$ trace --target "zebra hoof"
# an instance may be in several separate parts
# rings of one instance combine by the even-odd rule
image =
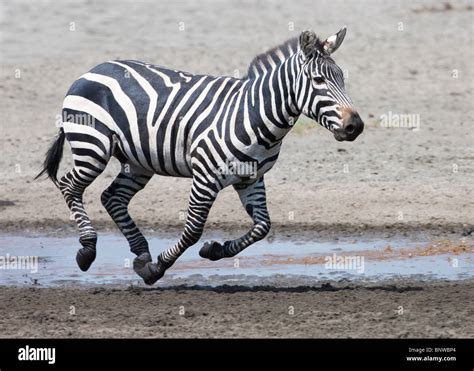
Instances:
[[[141,276],[140,272],[144,269],[147,263],[152,262],[152,258],[150,254],[148,253],[142,253],[135,258],[133,262],[133,268],[135,272]]]
[[[79,249],[76,256],[76,261],[80,269],[84,272],[88,270],[94,261],[96,257],[96,250],[88,247],[82,247],[84,248]]]
[[[222,245],[219,243],[215,241],[210,241],[212,242],[206,242],[201,249],[200,248],[199,255],[203,258],[204,258],[208,259],[212,261],[216,261],[222,258]]]
[[[147,285],[152,285],[156,282],[161,278],[163,277],[165,270],[163,269],[159,269],[158,265],[151,262],[146,262],[143,266],[143,267],[135,271],[143,280]],[[134,270],[135,268],[135,260],[134,262]]]

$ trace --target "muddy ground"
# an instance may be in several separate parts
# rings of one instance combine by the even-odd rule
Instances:
[[[346,23],[349,33],[334,58],[346,73],[346,87],[366,125],[364,133],[353,143],[337,143],[329,132],[303,119],[285,139],[279,161],[266,178],[269,210],[274,224],[270,238],[307,239],[380,236],[384,238],[395,235],[457,238],[470,235],[474,229],[473,74],[472,23],[472,4],[468,1],[450,1],[448,5],[435,1],[224,1],[141,2],[123,1],[83,2],[2,2],[0,6],[0,229],[1,233],[64,235],[75,233],[66,205],[58,190],[48,180],[33,181],[56,129],[55,120],[69,85],[96,64],[112,59],[136,59],[197,73],[244,75],[250,61],[257,54],[309,28],[326,38]],[[364,284],[332,283],[327,287],[316,281],[314,288],[253,290],[246,288],[215,290],[170,289],[164,290],[12,288],[0,286],[0,335],[19,337],[204,337],[209,336],[242,337],[474,337],[473,281],[445,282],[398,281],[376,283],[373,289]],[[184,179],[155,177],[131,203],[131,214],[148,235],[177,236],[182,226],[191,181]],[[233,189],[222,191],[210,214],[207,231],[221,231],[229,239],[241,233],[250,223]],[[100,204],[100,194],[118,172],[118,163],[113,160],[105,172],[85,193],[86,207],[98,233],[116,228]],[[381,116],[391,114],[415,115],[416,128],[382,127]],[[70,167],[70,153],[66,147],[60,174]],[[69,314],[71,305],[75,306],[76,315]],[[290,305],[294,307],[294,315],[288,314]],[[180,306],[184,306],[185,314],[179,315]],[[396,313],[401,305],[405,314]]]
[[[345,282],[319,283],[312,286],[298,286],[294,288],[225,286],[212,289],[203,287],[159,289],[116,289],[106,288],[74,289],[0,288],[0,337],[8,337],[179,337],[191,338],[198,337],[320,337],[324,338],[371,337],[391,338],[424,337],[435,338],[474,337],[474,309],[472,302],[474,295],[474,281],[426,283],[400,281],[366,284],[353,284]]]

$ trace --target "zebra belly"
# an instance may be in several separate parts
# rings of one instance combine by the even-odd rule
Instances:
[[[129,138],[131,135],[128,129],[113,131],[112,155],[123,163],[129,163],[159,175],[181,177],[192,177],[190,157],[189,154],[185,153],[186,149],[184,145],[184,141],[175,136],[167,137],[154,134],[143,127],[139,132],[138,139],[131,142]]]

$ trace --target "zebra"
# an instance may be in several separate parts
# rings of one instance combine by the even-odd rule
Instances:
[[[233,186],[253,224],[247,233],[239,238],[221,243],[214,241],[206,242],[199,251],[200,256],[212,261],[233,257],[268,234],[271,224],[266,202],[264,174],[272,168],[278,158],[283,138],[289,132],[300,115],[305,115],[333,133],[336,141],[354,141],[363,130],[364,125],[345,89],[343,72],[331,57],[341,44],[346,34],[346,26],[325,40],[319,39],[313,31],[307,31],[254,58],[245,77],[197,75],[133,60],[115,60],[98,65],[77,79],[70,88],[63,102],[61,124],[55,140],[47,152],[42,169],[36,178],[46,174],[61,191],[79,230],[79,241],[82,246],[77,252],[76,261],[81,271],[87,271],[96,257],[97,234],[84,208],[82,196],[85,189],[103,172],[112,156],[121,162],[121,171],[101,196],[103,206],[126,238],[134,255],[133,270],[150,286],[161,278],[187,248],[197,243],[201,237],[208,214],[219,192],[226,187]],[[154,174],[168,176],[192,178],[192,184],[184,229],[177,243],[159,255],[154,263],[147,241],[128,213],[128,205],[133,196],[145,187]],[[74,167],[58,180],[57,174],[66,138],[71,146]],[[239,171],[242,167],[228,165],[245,164],[253,171]]]

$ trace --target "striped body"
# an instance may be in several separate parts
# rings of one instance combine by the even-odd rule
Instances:
[[[193,75],[133,61],[112,61],[98,66],[79,78],[68,91],[63,107],[63,118],[70,119],[63,122],[66,137],[71,144],[75,160],[84,154],[83,144],[75,152],[76,139],[84,133],[83,114],[92,115],[84,122],[93,123],[88,131],[101,142],[98,160],[106,150],[121,160],[160,175],[192,177],[193,171],[216,174],[222,186],[238,183],[246,176],[227,176],[219,173],[222,164],[236,162],[257,163],[258,177],[270,169],[277,159],[282,138],[288,132],[290,115],[261,111],[257,105],[266,98],[259,96],[261,88],[263,94],[271,89],[271,84],[263,89],[264,78],[255,80]],[[94,129],[100,133],[94,136]]]

